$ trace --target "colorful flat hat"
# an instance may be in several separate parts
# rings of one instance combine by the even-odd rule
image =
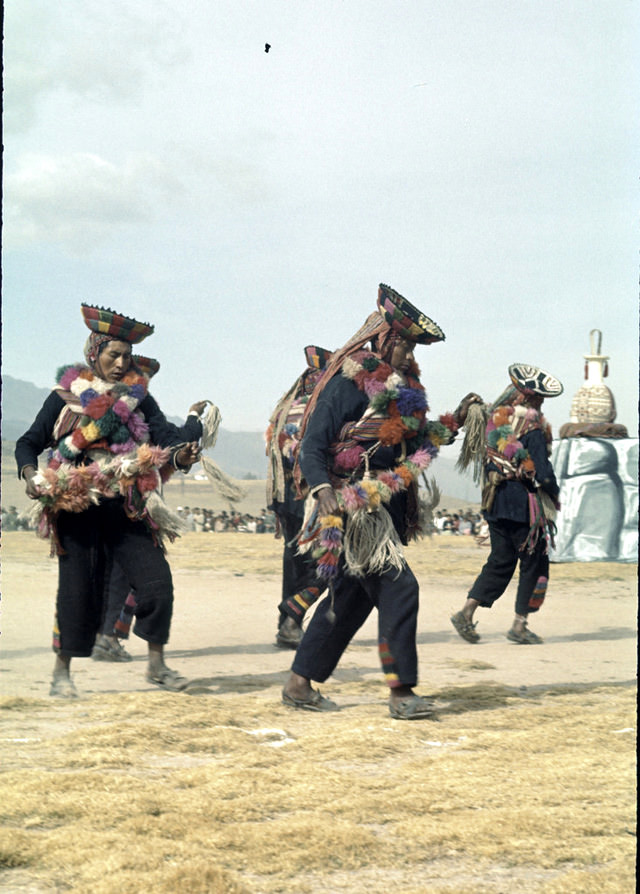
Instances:
[[[141,372],[150,379],[160,370],[160,364],[158,360],[141,355],[132,355],[132,360]]]
[[[154,326],[147,323],[142,323],[117,313],[113,310],[90,305],[82,304],[81,311],[85,323],[91,331],[101,335],[105,335],[112,339],[124,341],[133,344],[137,344],[154,332]]]
[[[304,348],[305,357],[309,368],[323,370],[332,356],[332,352],[320,347],[313,345],[309,345]]]
[[[420,344],[429,344],[445,340],[445,335],[438,325],[412,305],[409,301],[387,285],[380,283],[378,294],[378,309],[387,323],[397,332],[405,338]]]
[[[517,363],[509,366],[509,376],[514,386],[520,391],[526,394],[537,394],[547,398],[559,396],[563,391],[563,386],[557,378],[538,367],[530,365]]]

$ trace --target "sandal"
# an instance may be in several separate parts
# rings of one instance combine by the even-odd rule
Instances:
[[[433,702],[426,698],[414,694],[400,701],[389,703],[389,711],[392,718],[402,720],[412,720],[429,718],[433,718],[435,714],[435,706]]]
[[[298,699],[289,695],[283,690],[282,693],[282,701],[284,705],[298,709],[307,710],[317,712],[328,712],[338,710],[338,705],[331,700],[321,695],[320,691],[312,690],[311,698],[305,699]]]
[[[182,691],[188,686],[189,680],[177,672],[166,667],[162,667],[157,671],[151,672],[147,672],[147,681],[169,691]]]
[[[525,622],[521,631],[516,631],[513,627],[508,631],[507,636],[509,640],[518,644],[543,644],[543,639],[528,628]]]
[[[93,660],[100,661],[127,662],[132,660],[132,657],[122,645],[117,637],[109,637],[105,635],[100,635],[97,639],[92,652],[91,656]]]
[[[464,615],[462,611],[460,611],[453,615],[450,619],[455,629],[462,638],[468,642],[472,643],[476,643],[480,640],[480,636],[476,631],[477,622],[475,623],[470,622]]]
[[[78,698],[78,693],[74,684],[70,678],[66,677],[54,677],[51,683],[50,692],[49,691],[50,696],[67,699]]]

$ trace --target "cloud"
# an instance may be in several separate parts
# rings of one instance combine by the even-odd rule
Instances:
[[[4,128],[7,133],[24,133],[34,125],[42,106],[53,93],[65,93],[75,98],[100,102],[115,101],[132,105],[148,88],[155,88],[175,65],[183,63],[190,55],[184,36],[184,16],[159,0],[154,5],[152,27],[144,12],[136,13],[129,4],[115,2],[105,6],[95,3],[75,4],[72,13],[63,6],[33,0],[33,2],[8,4],[5,13],[4,80]]]
[[[78,153],[59,158],[38,154],[27,154],[18,161],[17,170],[5,178],[5,244],[19,246],[40,242],[61,244],[75,254],[89,250],[124,226],[156,219],[160,213],[161,204],[181,193],[182,187],[169,168],[154,156],[147,154],[130,155],[118,166],[94,154]]]

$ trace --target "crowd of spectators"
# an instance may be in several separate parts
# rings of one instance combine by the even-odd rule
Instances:
[[[207,508],[199,507],[179,506],[177,512],[185,523],[187,531],[217,533],[229,531],[243,533],[274,533],[276,529],[276,521],[274,513],[263,508],[257,516],[232,510],[228,512],[224,510],[217,513]]]
[[[237,512],[233,510],[217,512],[203,507],[178,506],[177,511],[185,523],[188,531],[214,533],[224,532],[257,533],[274,533],[276,529],[276,519],[274,513],[263,508],[258,515]],[[440,535],[471,536],[480,545],[489,544],[488,525],[479,513],[461,509],[454,513],[444,509],[435,513],[432,526],[432,533]],[[2,506],[2,531],[29,530],[31,526],[25,514],[19,513],[14,505],[6,509]]]
[[[460,510],[454,513],[446,509],[434,513],[433,526],[433,533],[440,535],[468,536],[473,537],[478,545],[489,545],[489,531],[488,524],[479,513],[472,510]]]
[[[33,527],[25,513],[19,513],[15,506],[11,506],[7,509],[1,506],[1,529],[4,531],[10,531],[29,530]]]

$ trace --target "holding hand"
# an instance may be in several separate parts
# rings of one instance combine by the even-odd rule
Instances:
[[[191,405],[189,409],[188,413],[195,412],[200,417],[204,411],[207,405],[212,402],[208,400],[201,400]]]
[[[335,493],[332,487],[328,485],[317,492],[316,496],[318,507],[318,516],[321,517],[328,515],[335,515],[340,514],[340,510],[337,501]]]
[[[461,427],[464,426],[467,416],[469,408],[472,404],[478,403],[483,404],[483,399],[477,394],[470,391],[462,400],[454,412],[454,416]]]
[[[200,457],[200,450],[198,442],[190,442],[179,449],[175,455],[176,464],[183,469],[191,468],[193,464],[199,461]]]
[[[41,480],[38,470],[31,466],[25,466],[22,471],[22,475],[25,480],[26,484],[25,490],[27,495],[30,499],[37,499],[42,495],[42,491],[37,482]]]

